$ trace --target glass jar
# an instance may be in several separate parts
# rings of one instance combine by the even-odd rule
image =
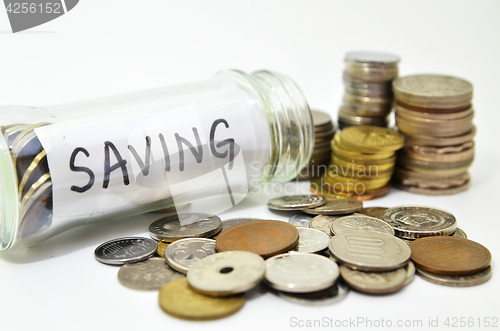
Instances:
[[[311,157],[314,141],[314,130],[308,105],[300,89],[290,78],[274,72],[260,71],[250,74],[234,70],[224,70],[208,79],[192,83],[49,107],[4,106],[0,108],[0,231],[1,237],[0,250],[32,246],[68,229],[99,221],[114,219],[180,205],[210,197],[213,201],[205,212],[216,214],[234,206],[250,192],[272,180],[284,182],[294,179]]]

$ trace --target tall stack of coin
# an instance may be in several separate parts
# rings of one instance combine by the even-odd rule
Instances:
[[[312,156],[308,164],[301,172],[298,177],[300,179],[311,179],[319,176],[326,171],[330,159],[331,151],[331,141],[333,138],[336,128],[331,119],[330,115],[319,111],[311,110],[315,133],[315,143]]]
[[[393,97],[391,83],[398,75],[398,67],[399,57],[395,55],[375,52],[350,52],[346,54],[345,61],[346,67],[343,76],[345,91],[343,102],[339,110],[339,125],[341,129],[346,127],[360,125],[367,125],[385,127],[389,124],[389,117],[392,109]]]
[[[473,160],[474,154],[474,142],[475,128],[472,123],[474,112],[471,104],[473,88],[472,84],[462,79],[448,76],[427,74],[410,76],[399,78],[394,81],[393,85],[396,101],[395,107],[397,129],[406,137],[406,143],[404,148],[398,156],[398,167],[395,174],[395,185],[404,190],[415,193],[430,195],[442,195],[453,194],[467,189],[469,184],[469,175],[467,171]]]
[[[390,187],[390,180],[394,169],[396,158],[395,151],[404,146],[404,136],[390,129],[371,126],[354,126],[345,129],[336,134],[332,142],[333,152],[327,174],[311,181],[311,192],[326,196],[341,195],[363,200],[371,199],[385,195]]]

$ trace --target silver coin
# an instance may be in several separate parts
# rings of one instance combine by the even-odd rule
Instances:
[[[144,260],[155,254],[157,248],[157,244],[153,239],[138,237],[122,237],[124,238],[119,238],[108,241],[100,245],[95,249],[94,253],[96,260],[105,264],[120,265],[128,263],[138,262]]]
[[[186,274],[191,267],[203,258],[209,255],[212,255],[216,253],[215,240],[203,238],[187,238],[185,239],[181,239],[174,242],[167,246],[165,250],[165,259],[167,264],[172,268],[182,273]]]
[[[331,287],[324,290],[310,293],[294,293],[278,292],[279,296],[291,302],[305,305],[314,306],[325,305],[334,303],[341,300],[346,296],[349,291],[349,287],[342,281],[339,280],[336,284]]]
[[[397,64],[400,60],[399,56],[393,54],[377,52],[367,51],[355,51],[351,52],[348,52],[345,57],[346,62],[364,63],[371,64],[380,64],[385,65],[389,64],[393,65]]]
[[[320,252],[327,249],[330,238],[331,237],[321,231],[309,228],[297,227],[297,229],[299,232],[299,241],[297,245],[293,251],[305,253],[315,253]]]
[[[179,239],[198,237],[209,237],[219,232],[222,228],[222,224],[220,218],[214,215],[199,213],[185,213],[187,214],[173,215],[159,219],[150,225],[149,230],[150,236],[157,241],[163,240],[172,242]]]
[[[440,275],[428,272],[417,268],[417,273],[424,279],[430,282],[441,285],[456,287],[465,287],[479,285],[484,283],[490,279],[492,275],[491,267],[489,267],[483,271],[476,274],[469,275],[465,276],[452,276]]]
[[[221,296],[228,296],[244,292],[256,286],[264,277],[266,267],[264,259],[258,255],[254,253],[243,251],[229,251],[208,256],[201,260],[190,268],[187,274],[187,280],[196,292],[205,295],[218,297]]]
[[[302,212],[298,212],[289,218],[288,222],[298,227],[304,227],[309,228],[311,220],[316,216],[308,214]]]
[[[321,206],[317,207],[304,209],[303,212],[311,214],[320,215],[343,215],[359,211],[363,208],[363,203],[357,200],[349,198],[327,198],[326,203]]]
[[[405,286],[411,283],[413,279],[416,272],[416,268],[413,262],[412,261],[408,261],[410,262],[404,267],[406,271],[406,280],[404,286]]]
[[[354,270],[342,265],[340,268],[340,273],[343,279],[348,285],[357,290],[363,292],[377,294],[391,293],[400,289],[405,285],[407,273],[405,268],[400,268],[392,271],[382,272],[369,272]]]
[[[172,269],[166,264],[164,259],[158,258],[151,258],[147,260],[135,263],[127,263],[121,267],[118,273],[119,282],[126,287],[137,290],[157,290],[167,283],[174,280],[184,277],[184,275]]]
[[[452,234],[450,235],[453,236],[461,238],[467,239],[467,235],[462,229],[458,228],[457,228],[455,232]]]
[[[266,272],[265,277],[269,286],[280,291],[295,293],[308,293],[323,290],[330,287],[337,281],[339,274],[339,269],[336,263],[326,257],[314,254],[302,253],[285,253],[273,257],[266,260]]]
[[[333,235],[331,231],[331,224],[337,219],[341,217],[342,216],[334,216],[318,215],[313,218],[310,223],[309,227],[323,232],[331,237]]]
[[[354,230],[333,237],[330,242],[329,249],[334,258],[340,263],[357,270],[378,272],[394,270],[403,267],[410,260],[411,251],[409,247],[405,242],[394,236],[384,233]]]
[[[315,195],[292,195],[290,196],[284,196],[276,198],[270,199],[267,204],[269,209],[273,210],[284,211],[301,210],[307,208],[316,207],[325,204],[326,200],[323,196]]]
[[[333,222],[332,222],[330,230],[335,235],[341,234],[349,231],[358,230],[372,231],[390,234],[390,235],[394,235],[394,230],[389,224],[384,221],[380,219],[360,214],[357,214],[338,218]]]
[[[443,210],[428,207],[412,206],[403,206],[399,207],[391,208],[382,213],[381,218],[394,228],[396,236],[408,239],[414,239],[428,236],[445,235],[449,235],[456,231],[457,225],[455,217],[451,214]]]
[[[222,222],[222,227],[221,231],[213,236],[211,237],[215,239],[216,239],[219,234],[225,230],[235,225],[236,225],[252,221],[257,220],[261,220],[257,218],[232,218],[234,219],[230,219],[224,220]]]

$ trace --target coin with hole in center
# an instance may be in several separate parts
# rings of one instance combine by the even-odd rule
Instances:
[[[104,264],[117,265],[121,265],[127,263],[139,262],[140,261],[145,260],[156,253],[157,245],[153,239],[138,237],[122,237],[124,238],[119,238],[108,241],[100,245],[95,249],[94,253],[96,260]]]
[[[323,196],[317,195],[292,195],[288,196],[284,196],[276,198],[270,199],[268,202],[268,208],[272,210],[281,211],[292,211],[315,207],[325,204],[326,200]]]
[[[409,246],[402,240],[392,235],[371,231],[365,231],[355,230],[334,236],[329,243],[329,248],[330,252],[336,261],[349,267],[357,270],[379,272],[395,270],[402,267],[408,263],[411,253]]]
[[[118,275],[119,282],[126,287],[137,290],[158,290],[167,283],[174,280],[184,277],[184,275],[172,269],[166,264],[164,259],[158,258],[151,258],[147,260],[135,263],[127,263],[120,268]]]
[[[187,238],[178,240],[170,244],[165,250],[165,259],[167,264],[172,268],[179,272],[186,274],[190,268],[192,266],[207,256],[212,255],[216,253],[215,244],[215,240],[204,238]]]
[[[151,224],[149,228],[150,236],[157,241],[164,240],[170,242],[184,238],[203,237],[210,237],[221,231],[222,225],[220,218],[214,215],[199,213],[187,213],[185,214],[173,215],[159,219]]]
[[[185,276],[183,278],[170,282],[161,288],[159,295],[159,303],[161,308],[167,313],[175,317],[190,320],[210,320],[222,318],[236,313],[244,305],[245,297],[243,294],[227,297],[220,297],[218,298],[202,295],[193,291]]]
[[[326,289],[334,285],[338,278],[339,274],[339,269],[337,264],[326,257],[314,254],[302,253],[285,253],[266,260],[266,271],[265,278],[269,286],[280,291],[295,293],[307,293],[314,292]]]
[[[264,277],[266,268],[264,259],[258,255],[254,253],[242,251],[230,251],[208,256],[194,264],[189,270],[187,274],[187,279],[194,291],[204,295],[218,297],[235,295],[249,290],[257,285]]]

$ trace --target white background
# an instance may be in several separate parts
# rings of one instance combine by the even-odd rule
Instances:
[[[401,56],[400,74],[443,73],[465,78],[474,84],[475,123],[478,129],[476,140],[476,159],[471,169],[472,183],[469,191],[452,196],[430,197],[411,194],[394,189],[385,198],[366,202],[365,206],[425,205],[438,207],[452,212],[469,238],[488,247],[493,255],[493,278],[484,285],[468,288],[450,288],[429,283],[417,277],[411,285],[392,295],[372,296],[351,292],[341,303],[323,307],[308,307],[291,304],[270,293],[254,291],[241,311],[228,318],[211,322],[192,322],[175,319],[162,312],[158,305],[156,292],[139,292],[122,287],[117,280],[118,268],[104,265],[94,261],[93,250],[103,241],[126,235],[147,235],[148,225],[159,215],[148,215],[70,231],[31,249],[0,254],[0,330],[167,330],[213,329],[278,330],[294,329],[289,319],[344,319],[364,317],[374,320],[422,320],[425,327],[430,319],[438,318],[441,326],[447,317],[473,317],[477,329],[477,318],[500,317],[499,307],[500,285],[496,261],[500,255],[498,206],[499,166],[498,144],[500,69],[500,2],[493,1],[164,1],[84,0],[67,14],[53,21],[22,33],[11,34],[6,12],[0,8],[0,104],[46,105],[169,85],[206,78],[221,69],[234,68],[250,71],[265,68],[281,72],[293,78],[303,90],[311,106],[329,112],[335,120],[343,91],[341,77],[344,53],[351,50],[376,50],[396,53]],[[271,194],[251,197],[220,217],[260,217],[287,220],[289,215],[272,213],[264,206]]]

